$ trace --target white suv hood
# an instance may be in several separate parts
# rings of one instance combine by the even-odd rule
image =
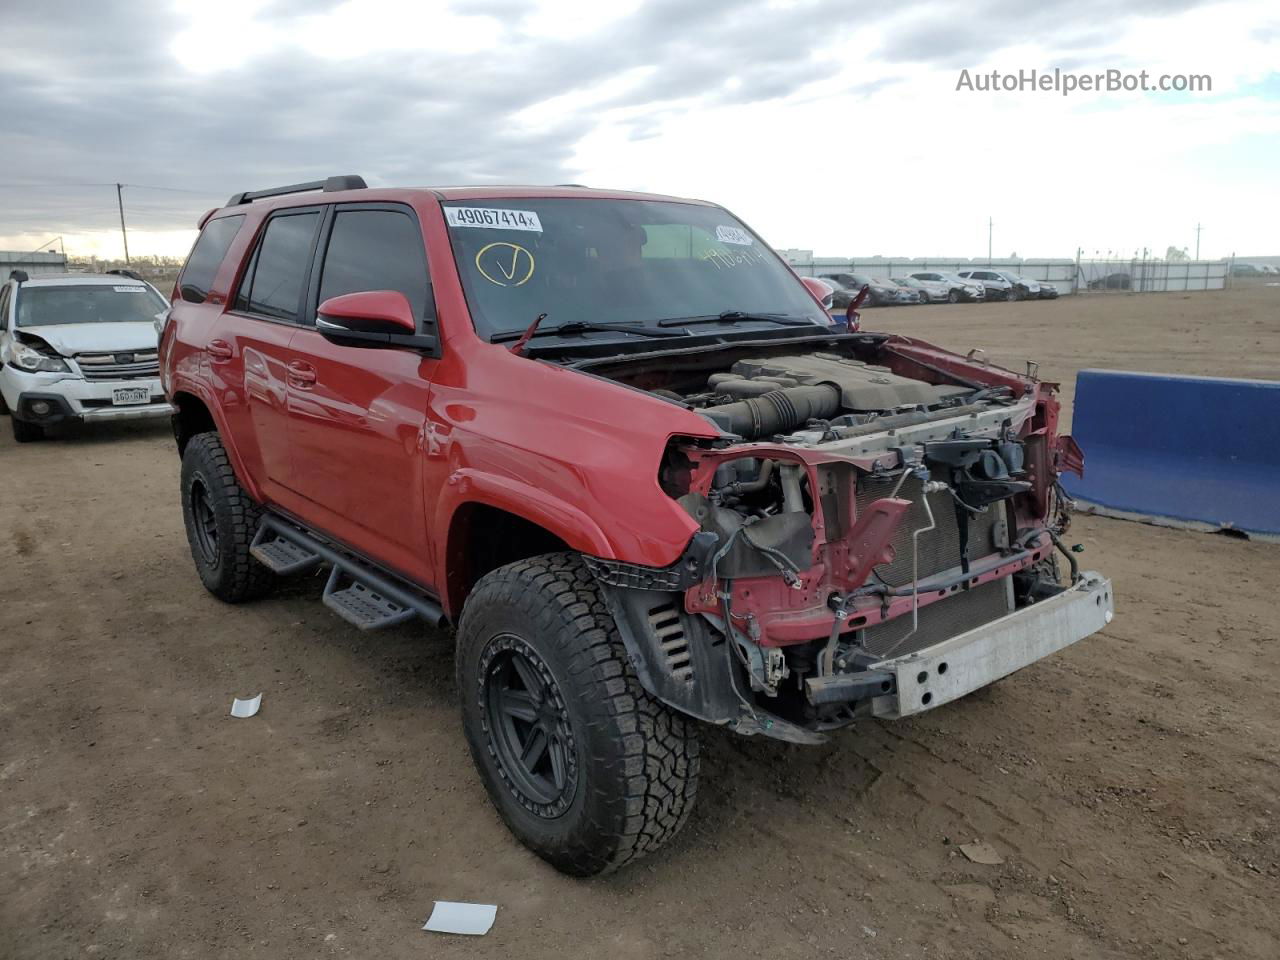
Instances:
[[[25,327],[19,327],[17,331],[44,339],[59,354],[66,356],[89,352],[122,352],[152,350],[158,346],[158,338],[153,322],[139,322],[60,324]]]

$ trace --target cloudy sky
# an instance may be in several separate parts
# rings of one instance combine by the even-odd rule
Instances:
[[[351,172],[381,185],[567,181],[702,197],[724,203],[778,247],[812,248],[820,255],[985,256],[991,216],[995,255],[1064,256],[1193,245],[1201,221],[1203,255],[1280,254],[1280,6],[1272,0],[1053,0],[1038,3],[986,0],[958,4],[833,0],[499,0],[126,2],[5,3],[0,29],[0,249],[27,250],[61,234],[70,254],[120,255],[115,182],[123,182],[132,253],[184,254],[197,216],[236,191]],[[961,74],[1056,69],[1085,73],[1107,70],[1211,76],[1212,93],[957,91]]]

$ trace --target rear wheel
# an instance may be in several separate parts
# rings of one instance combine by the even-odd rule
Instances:
[[[216,433],[202,433],[191,438],[183,452],[181,478],[183,516],[193,560],[206,589],[223,601],[234,603],[252,599],[265,593],[272,581],[272,573],[251,556],[249,548],[261,518],[261,510],[238,483],[225,449]]]
[[[576,554],[550,554],[502,567],[481,579],[468,599],[459,625],[457,665],[464,728],[473,758],[492,801],[516,838],[562,872],[582,876],[612,871],[659,848],[679,831],[691,811],[697,788],[700,746],[691,721],[653,698],[640,685],[594,579]]]
[[[44,428],[39,424],[29,422],[11,416],[11,422],[13,435],[16,442],[25,443],[42,440],[45,436]]]

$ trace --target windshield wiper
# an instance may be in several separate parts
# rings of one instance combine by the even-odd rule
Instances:
[[[768,322],[788,326],[817,326],[814,321],[787,314],[750,312],[738,310],[728,310],[716,315],[665,318],[657,322],[657,326],[661,328],[684,326],[683,325],[721,322],[730,323],[741,321],[755,321]]]
[[[521,353],[526,342],[534,337],[558,335],[571,335],[589,332],[620,332],[649,337],[666,337],[688,335],[652,326],[645,326],[638,323],[573,321],[549,327],[541,325],[547,314],[543,313],[539,315],[525,331],[503,331],[490,336],[490,342],[497,343],[513,340],[517,341],[511,348],[513,352]]]

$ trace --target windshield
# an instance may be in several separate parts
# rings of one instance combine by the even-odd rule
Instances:
[[[67,324],[122,322],[153,322],[155,315],[165,309],[166,303],[148,285],[100,284],[75,284],[39,287],[20,287],[17,299],[16,327],[34,327]]]
[[[652,324],[662,319],[718,316],[726,311],[802,318],[825,326],[830,320],[792,272],[753,233],[721,208],[663,201],[580,198],[523,198],[444,203],[454,255],[478,334],[485,338],[526,328],[543,312],[547,329],[575,323],[619,323]],[[748,317],[737,325],[752,326]]]

